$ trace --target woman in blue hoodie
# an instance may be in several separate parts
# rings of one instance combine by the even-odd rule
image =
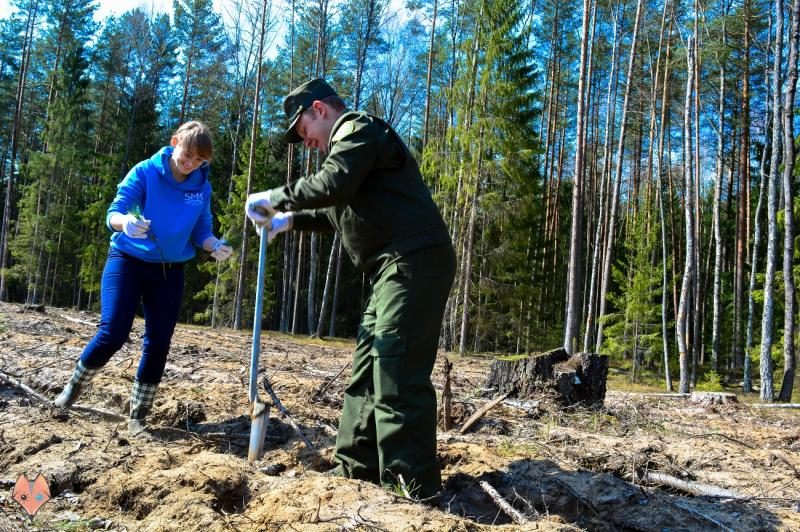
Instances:
[[[55,401],[57,407],[69,407],[74,403],[93,376],[120,349],[130,333],[137,307],[142,302],[145,321],[145,332],[141,357],[132,390],[129,419],[129,433],[134,436],[143,430],[164,370],[173,332],[178,316],[184,289],[184,263],[195,256],[195,246],[208,251],[219,262],[231,256],[232,248],[212,234],[211,187],[208,181],[208,162],[213,152],[212,137],[208,127],[194,120],[180,126],[171,139],[170,144],[132,169],[118,186],[117,193],[107,212],[106,223],[113,233],[101,283],[101,319],[98,332],[85,348],[69,381]]]

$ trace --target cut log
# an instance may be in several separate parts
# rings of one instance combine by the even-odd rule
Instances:
[[[707,406],[726,404],[738,403],[738,400],[735,394],[731,393],[713,392],[693,392],[689,399],[691,402]]]
[[[498,358],[492,365],[485,387],[501,394],[507,393],[509,397],[530,398],[536,395],[555,395],[559,403],[569,405],[581,403],[588,405],[602,403],[605,397],[608,368],[608,356],[589,353],[580,353],[570,357],[562,347],[544,353],[527,356]]]

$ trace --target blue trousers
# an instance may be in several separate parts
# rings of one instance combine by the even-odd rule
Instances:
[[[102,368],[127,340],[140,300],[143,307],[145,322],[145,334],[136,379],[145,384],[159,384],[161,379],[182,300],[184,285],[183,264],[166,264],[145,262],[111,248],[104,269],[101,281],[101,319],[98,331],[83,351],[81,361],[86,368],[95,369]]]

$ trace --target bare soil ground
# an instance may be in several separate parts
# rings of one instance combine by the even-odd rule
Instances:
[[[79,410],[56,410],[10,384],[0,384],[0,530],[460,530],[800,530],[800,417],[797,410],[761,409],[746,405],[698,406],[685,400],[610,391],[603,408],[563,410],[540,402],[505,401],[487,413],[469,432],[440,431],[439,453],[445,479],[443,496],[436,502],[420,503],[364,482],[319,476],[331,463],[351,345],[335,341],[316,341],[271,334],[262,335],[262,364],[279,398],[314,449],[308,449],[287,418],[272,408],[264,458],[251,466],[246,459],[250,425],[247,395],[250,333],[179,325],[152,418],[157,438],[149,442],[127,437],[125,422]],[[96,329],[97,315],[56,308],[34,309],[0,302],[0,370],[51,399],[60,391],[81,351]],[[78,404],[123,414],[138,360],[143,324],[137,319],[131,339],[98,376]],[[491,359],[451,356],[455,427],[488,401],[481,392]],[[30,521],[11,497],[13,481],[24,472],[32,479],[40,472],[49,480],[52,498]],[[696,496],[641,481],[648,470],[723,488],[741,495],[741,499]],[[525,519],[515,523],[479,485],[489,483]],[[441,364],[433,375],[438,391],[443,387]]]

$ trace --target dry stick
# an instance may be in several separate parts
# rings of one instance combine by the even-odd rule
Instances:
[[[318,390],[314,393],[313,397],[321,396],[331,385],[332,383],[336,381],[341,374],[350,366],[351,362],[347,362],[339,371],[338,373],[331,378]]]
[[[289,423],[294,429],[303,441],[306,446],[309,450],[315,451],[313,444],[307,439],[291,416],[287,409],[282,404],[275,393],[268,379],[265,375],[262,381],[263,386],[280,412],[284,415]]]
[[[507,392],[496,397],[474,413],[469,419],[467,419],[459,430],[459,434],[463,434],[470,429],[470,427],[489,411],[501,402],[508,396],[510,392]]]
[[[521,525],[527,524],[529,521],[525,516],[515,509],[486,481],[480,481],[479,484],[483,491],[487,493],[503,512],[507,514],[516,524]]]
[[[75,318],[73,318],[63,314],[58,314],[58,316],[65,320],[77,323],[94,327],[97,327],[99,324],[95,322],[92,322]]]
[[[12,377],[5,373],[0,371],[0,380],[23,391],[40,402],[46,405],[52,404],[51,400],[34,390],[24,383]],[[94,414],[115,421],[125,421],[127,418],[113,412],[103,410],[84,406],[74,405],[70,407],[74,411]]]
[[[652,472],[644,472],[642,480],[646,482],[662,484],[690,494],[701,496],[730,499],[749,499],[750,497],[742,495],[733,491],[718,487],[713,485],[690,481],[685,481],[664,473]]]
[[[638,395],[642,397],[659,397],[675,399],[684,399],[689,397],[691,395],[688,393],[644,393],[628,392],[629,394],[634,395]]]
[[[443,416],[443,428],[446,432],[452,429],[452,416],[451,418],[452,409],[451,372],[453,365],[445,356],[443,362],[444,385],[442,394]]]
[[[719,437],[740,445],[750,449],[754,449],[754,446],[727,435],[720,433],[709,433],[707,434],[699,434],[686,436],[686,439],[701,438],[706,438]]]

